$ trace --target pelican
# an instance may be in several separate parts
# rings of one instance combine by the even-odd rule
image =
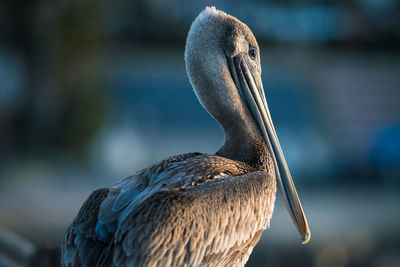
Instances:
[[[190,153],[169,157],[122,180],[116,186],[95,190],[85,202],[66,233],[62,248],[62,266],[244,266],[263,231],[268,227],[273,211],[277,186],[288,211],[301,237],[302,243],[307,243],[310,238],[309,228],[271,119],[262,84],[259,47],[250,29],[237,19],[213,7],[207,7],[197,17],[192,24],[187,37],[185,52],[185,61],[188,77],[201,104],[221,126],[225,135],[224,145],[214,154]]]

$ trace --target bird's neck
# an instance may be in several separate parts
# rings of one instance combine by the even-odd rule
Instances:
[[[258,132],[251,131],[251,129],[243,130],[241,131],[234,126],[232,126],[227,128],[223,126],[225,134],[225,143],[219,150],[216,154],[223,157],[243,162],[253,167],[257,170],[271,172],[271,174],[274,172],[273,161],[269,150],[268,150],[264,140]]]

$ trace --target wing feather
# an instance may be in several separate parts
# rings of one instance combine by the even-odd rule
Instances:
[[[115,265],[119,266],[134,265],[165,266],[232,265],[247,258],[253,248],[258,241],[270,218],[273,207],[262,204],[263,199],[275,198],[275,187],[274,180],[266,172],[258,172],[235,177],[229,176],[194,187],[183,190],[174,190],[158,192],[138,206],[121,224],[115,236],[113,247],[116,248],[113,260]],[[254,207],[265,207],[263,211]]]
[[[245,262],[253,247],[259,240],[262,230],[266,227],[272,212],[275,195],[275,181],[267,172],[255,172],[246,164],[212,155],[193,153],[171,157],[120,181],[117,185],[111,188],[95,190],[85,203],[67,232],[63,246],[62,266],[111,266],[165,266],[232,265]]]
[[[105,199],[109,191],[107,188],[99,189],[93,192],[85,202],[79,211],[77,216],[67,231],[62,247],[62,266],[95,266],[101,251],[103,251],[106,245],[98,241],[95,235],[95,229],[97,222],[97,217],[101,202]]]

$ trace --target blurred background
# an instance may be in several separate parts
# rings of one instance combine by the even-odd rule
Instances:
[[[312,231],[311,242],[304,246],[278,196],[270,230],[266,231],[246,266],[400,266],[400,3],[395,0],[300,0],[241,1],[237,0],[204,1],[166,0],[73,0],[65,1],[33,0],[29,1],[0,1],[0,227],[6,236],[17,234],[27,240],[24,249],[30,253],[38,246],[43,250],[57,251],[66,229],[91,191],[99,187],[110,186],[134,172],[170,155],[194,151],[213,153],[223,144],[223,133],[217,124],[198,103],[186,75],[183,56],[186,36],[192,21],[206,5],[213,5],[239,18],[253,30],[261,49],[264,86],[274,122]],[[10,252],[0,246],[0,258]],[[14,264],[3,259],[0,265],[10,266]],[[24,264],[39,261],[24,259]]]

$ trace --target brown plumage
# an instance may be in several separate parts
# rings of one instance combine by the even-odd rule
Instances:
[[[170,157],[121,181],[114,187],[96,190],[90,195],[67,231],[62,248],[62,266],[71,266],[243,266],[260,238],[263,230],[267,228],[273,211],[277,184],[284,194],[284,199],[297,228],[305,241],[309,236],[308,227],[283,157],[270,119],[260,79],[261,72],[259,54],[253,55],[255,48],[258,53],[258,44],[248,27],[236,19],[214,8],[206,8],[195,20],[189,32],[185,54],[186,66],[190,80],[201,103],[222,126],[225,133],[225,143],[215,155],[192,153]]]
[[[258,241],[269,220],[272,213],[276,190],[275,181],[268,172],[259,172],[253,167],[242,162],[230,160],[219,156],[191,153],[172,157],[162,161],[123,180],[115,187],[94,191],[82,207],[67,233],[63,247],[63,262],[67,267],[70,263],[74,266],[108,265],[161,266],[205,265],[216,266],[230,266],[236,262],[243,265],[247,260],[251,250]],[[95,230],[98,221],[111,225],[122,215],[119,211],[113,213],[113,206],[122,209],[129,209],[129,204],[133,207],[121,221],[112,239],[106,242],[98,237]],[[155,193],[150,193],[136,205],[131,204],[137,185],[146,188],[156,188]],[[128,201],[123,197],[124,193],[129,196]],[[152,181],[152,177],[161,178]]]

